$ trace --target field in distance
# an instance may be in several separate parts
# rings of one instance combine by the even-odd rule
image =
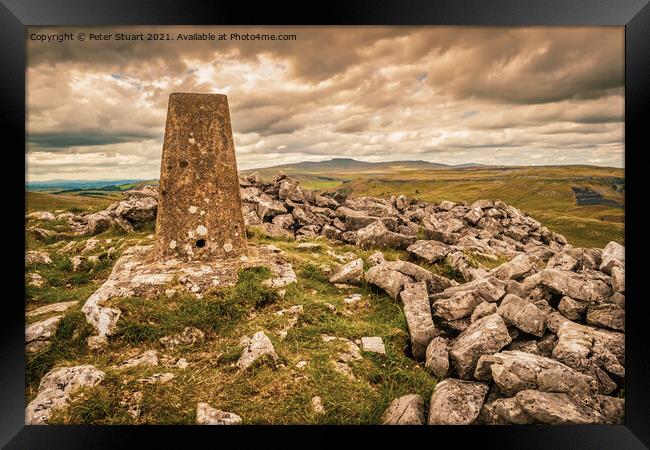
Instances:
[[[563,234],[573,246],[603,248],[610,240],[624,244],[624,169],[592,166],[551,166],[499,167],[470,164],[451,166],[420,161],[370,163],[340,158],[320,162],[307,162],[257,169],[264,179],[269,179],[281,170],[307,188],[330,192],[339,190],[356,196],[365,195],[379,197],[404,194],[425,201],[439,202],[444,200],[472,202],[479,199],[499,199],[526,212],[553,231]],[[157,180],[149,180],[99,186],[47,189],[27,192],[27,206],[29,211],[41,210],[74,209],[78,211],[103,209],[120,197],[123,190],[139,184],[156,184]],[[250,173],[256,170],[241,171]]]

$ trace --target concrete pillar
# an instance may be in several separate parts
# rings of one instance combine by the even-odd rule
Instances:
[[[246,252],[245,227],[242,211],[240,191],[227,96],[215,94],[171,93],[169,101],[162,156],[155,242],[155,256],[163,258],[208,261],[239,257]]]

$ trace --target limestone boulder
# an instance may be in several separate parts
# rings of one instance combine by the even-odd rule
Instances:
[[[522,254],[492,270],[491,274],[501,280],[519,279],[524,278],[539,271],[540,258],[526,254]]]
[[[380,248],[405,249],[410,245],[415,242],[416,236],[409,236],[389,231],[382,221],[376,221],[356,232],[356,244],[363,249]]]
[[[432,339],[426,349],[425,362],[425,368],[439,378],[443,378],[446,376],[449,369],[449,363],[448,340],[440,336],[439,336]]]
[[[386,263],[382,263],[371,268],[365,273],[365,281],[380,288],[387,292],[390,296],[396,299],[406,284],[413,282],[413,279],[396,270],[389,268]]]
[[[416,394],[411,394],[399,397],[393,400],[383,415],[382,424],[387,425],[421,425],[425,424],[424,409],[424,403],[422,397]]]
[[[567,271],[555,269],[545,269],[540,272],[540,283],[555,293],[565,295],[576,300],[589,302],[600,301],[604,301],[613,294],[612,290],[605,282],[591,278],[585,275]]]
[[[513,294],[508,294],[503,298],[497,312],[502,316],[507,323],[513,325],[522,331],[540,337],[543,335],[546,328],[546,314],[538,308],[532,303]]]
[[[423,281],[419,282],[406,284],[400,294],[411,340],[411,345],[413,356],[416,360],[423,361],[430,341],[434,337],[436,332],[432,317],[426,283]]]
[[[481,356],[488,354],[494,354],[510,343],[512,339],[509,334],[506,325],[500,315],[496,314],[492,314],[484,317],[470,324],[465,331],[461,333],[451,346],[450,351],[451,358],[461,378],[467,379],[472,377],[477,363]]]
[[[525,390],[517,393],[515,397],[518,406],[522,409],[524,413],[533,418],[536,422],[553,425],[566,424],[594,424],[603,423],[604,419],[599,412],[584,405],[570,395],[563,393],[552,393],[533,390]]]
[[[480,412],[489,389],[488,385],[484,383],[447,378],[437,384],[431,396],[429,407],[428,425],[468,425],[474,423]]]
[[[601,271],[607,274],[610,274],[613,267],[625,268],[625,247],[613,241],[608,243],[602,252],[602,261],[599,267]]]
[[[363,280],[364,276],[363,267],[363,260],[360,258],[341,266],[330,276],[329,280],[331,283],[360,284]]]
[[[102,381],[105,377],[105,373],[97,369],[91,365],[79,365],[81,366],[63,367],[54,369],[49,372],[41,379],[37,395],[29,404],[26,409],[26,425],[39,425],[47,423],[53,410],[66,406],[67,401],[74,392],[83,387],[91,387],[96,385]]]
[[[451,251],[451,248],[447,245],[441,242],[432,240],[419,240],[407,247],[406,251],[430,263],[434,263],[444,259]]]
[[[230,412],[226,412],[212,407],[207,403],[203,402],[199,402],[197,406],[196,415],[196,425],[238,425],[242,423],[242,418],[238,415]]]
[[[494,381],[505,395],[512,396],[521,390],[532,389],[548,392],[563,392],[573,394],[589,394],[592,389],[592,379],[556,360],[542,356],[515,350],[508,350],[492,355],[484,355],[479,360],[474,375],[476,379],[484,381]]]
[[[253,363],[261,357],[267,355],[275,361],[277,358],[273,344],[263,331],[259,331],[251,337],[244,337],[240,343],[244,350],[236,364],[240,370],[245,370],[250,367]]]

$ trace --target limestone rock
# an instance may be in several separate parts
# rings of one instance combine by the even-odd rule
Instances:
[[[36,398],[30,402],[26,409],[26,424],[31,425],[46,424],[52,411],[57,408],[64,407],[70,395],[80,388],[87,386],[91,387],[96,385],[104,379],[105,373],[97,369],[91,365],[79,365],[81,366],[65,367],[54,369],[47,373],[41,380]]]
[[[439,336],[432,339],[427,347],[425,358],[426,358],[425,367],[437,377],[442,378],[446,376],[449,369],[449,364],[448,341],[444,338]]]
[[[551,393],[532,390],[525,390],[517,393],[515,397],[517,403],[525,413],[531,417],[536,421],[541,423],[554,425],[561,424],[594,424],[603,422],[603,418],[600,413],[583,405],[569,395],[562,393]]]
[[[477,380],[488,381],[493,380],[504,394],[511,396],[522,390],[533,389],[548,392],[562,392],[574,394],[588,394],[591,389],[591,381],[588,377],[565,365],[553,359],[520,351],[504,351],[491,355],[483,355],[478,361],[474,376]]]
[[[418,240],[407,248],[408,252],[430,263],[433,263],[444,259],[451,251],[450,247],[442,242],[430,240]]]
[[[386,352],[384,344],[382,338],[377,336],[372,337],[361,337],[361,347],[363,351],[368,352],[383,354],[387,353]]]
[[[56,331],[58,324],[63,317],[61,314],[29,325],[25,330],[25,339],[27,351],[32,352],[38,351],[48,345],[50,339]]]
[[[625,293],[625,269],[618,266],[612,267],[610,272],[612,277],[611,282],[612,288],[615,293]]]
[[[587,310],[586,319],[587,323],[595,326],[608,328],[619,331],[625,331],[625,309],[613,303],[602,303],[600,304],[590,304]]]
[[[488,315],[493,314],[497,312],[497,307],[496,303],[489,303],[484,301],[477,305],[471,315],[470,322],[474,322],[479,319]]]
[[[356,243],[359,247],[364,249],[377,248],[383,248],[404,249],[416,241],[416,236],[408,236],[390,231],[386,227],[381,221],[376,221],[357,231],[356,239]]]
[[[159,339],[160,343],[167,349],[172,349],[182,345],[192,345],[196,343],[204,340],[205,334],[200,329],[193,327],[185,327],[181,333],[173,335],[163,337]]]
[[[506,322],[515,326],[525,332],[540,337],[543,335],[546,328],[546,314],[531,303],[513,294],[507,294],[502,301],[498,309],[498,313],[504,318]]]
[[[424,409],[424,403],[422,397],[416,394],[409,394],[397,398],[392,401],[383,415],[382,425],[421,425],[425,424]]]
[[[492,274],[497,278],[502,280],[519,279],[533,274],[539,271],[538,265],[540,261],[539,258],[524,253],[515,257],[511,260],[492,270]]]
[[[466,379],[472,376],[477,362],[482,355],[496,353],[512,341],[502,317],[497,314],[493,314],[484,317],[472,323],[456,340],[452,345],[450,350],[450,354],[461,378]]]
[[[612,295],[612,290],[607,284],[599,280],[590,278],[585,275],[572,272],[555,269],[545,269],[540,272],[542,284],[556,293],[568,296],[576,300],[589,302],[598,301],[603,301]]]
[[[63,302],[55,303],[43,306],[27,312],[26,314],[28,317],[32,317],[36,316],[50,313],[55,312],[63,312],[67,310],[78,303],[78,301],[70,301],[68,302]]]
[[[604,273],[610,274],[613,267],[619,267],[623,269],[625,268],[625,247],[613,241],[609,242],[602,252],[602,262],[599,268]]]
[[[244,370],[251,366],[256,360],[265,355],[269,355],[274,361],[278,359],[271,341],[262,330],[253,334],[252,338],[245,337],[240,344],[244,347],[242,354],[236,364],[239,369]]]
[[[139,366],[158,366],[158,356],[156,350],[149,350],[144,352],[140,355],[136,357],[129,359],[123,363],[120,367],[123,368],[129,368]]]
[[[428,344],[435,335],[435,328],[433,323],[426,284],[423,280],[422,282],[412,283],[406,284],[400,295],[403,305],[404,311],[411,340],[412,353],[415,359],[420,361],[424,360]]]
[[[238,415],[230,412],[226,412],[212,407],[207,403],[203,402],[199,402],[197,406],[196,415],[196,425],[238,425],[242,423],[242,418]]]
[[[438,383],[435,388],[432,394],[429,407],[428,425],[468,425],[473,423],[479,415],[489,388],[487,384],[478,382],[466,381],[448,378]]]
[[[572,298],[567,296],[563,296],[560,301],[558,305],[558,309],[563,315],[569,319],[574,320],[578,320],[584,317],[586,311],[589,303],[572,299]]]
[[[36,211],[26,215],[26,218],[29,219],[45,221],[52,221],[56,220],[56,218],[54,214],[50,212],[46,211]]]
[[[390,269],[385,262],[369,269],[365,274],[365,280],[369,283],[379,287],[387,292],[391,297],[396,298],[402,290],[406,284],[411,283],[413,280],[409,277],[396,270]]]
[[[25,262],[27,264],[50,264],[52,261],[48,253],[40,251],[26,251]]]
[[[359,258],[338,268],[330,277],[329,280],[332,283],[360,284],[363,279],[364,274],[363,269],[363,260]]]

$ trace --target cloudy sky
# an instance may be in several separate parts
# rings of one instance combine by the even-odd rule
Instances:
[[[174,91],[228,94],[239,169],[344,156],[367,161],[408,160],[416,159],[452,164],[469,163],[517,165],[586,164],[622,167],[624,156],[624,28],[330,27],[230,27],[30,28],[28,35],[27,102],[28,109],[27,180],[146,178],[158,178],[168,95]],[[100,41],[44,42],[28,40],[30,33],[81,32],[119,33],[169,32],[172,36],[192,32],[296,34],[296,41]]]

